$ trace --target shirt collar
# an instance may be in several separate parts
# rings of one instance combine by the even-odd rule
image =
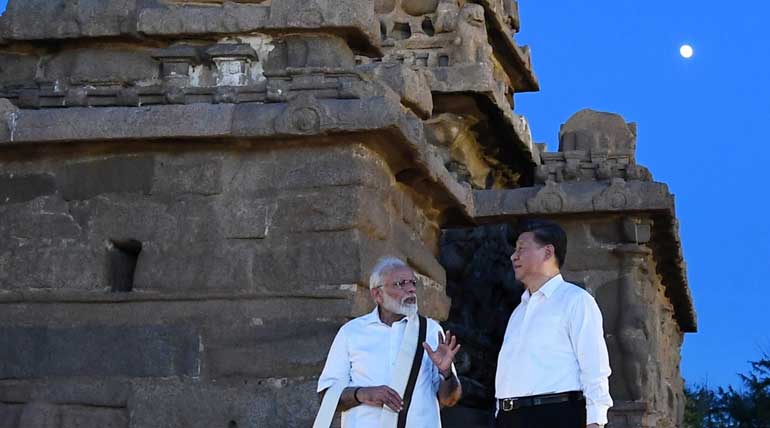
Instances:
[[[550,298],[559,286],[564,282],[563,278],[561,274],[558,274],[552,278],[545,283],[541,287],[536,293],[541,292],[546,298]],[[529,290],[525,290],[522,296],[522,301],[526,302],[530,299],[531,295]]]
[[[373,323],[374,324],[379,324],[386,325],[381,320],[379,315],[378,306],[375,306],[373,311],[363,316],[364,320],[367,324]],[[403,317],[401,320],[394,322],[394,324],[407,320],[407,317]]]

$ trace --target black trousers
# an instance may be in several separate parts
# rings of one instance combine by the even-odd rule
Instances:
[[[497,428],[586,428],[586,404],[584,399],[575,401],[522,408],[506,412],[498,411],[495,426]]]

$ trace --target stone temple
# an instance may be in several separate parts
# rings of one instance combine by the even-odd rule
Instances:
[[[316,381],[337,328],[348,319],[371,309],[367,285],[369,268],[385,253],[404,257],[419,273],[421,310],[458,333],[465,348],[456,361],[466,393],[460,405],[443,411],[444,427],[487,428],[491,415],[495,363],[507,319],[522,291],[508,262],[515,223],[531,217],[556,219],[568,230],[570,245],[564,277],[589,289],[601,306],[613,370],[611,428],[674,427],[681,424],[684,402],[679,363],[683,334],[696,331],[696,317],[687,282],[672,194],[634,159],[638,128],[617,115],[583,109],[562,125],[558,153],[532,141],[528,123],[514,107],[515,94],[539,90],[528,49],[515,43],[520,24],[516,0],[10,0],[0,24],[0,428],[310,427],[317,408]]]

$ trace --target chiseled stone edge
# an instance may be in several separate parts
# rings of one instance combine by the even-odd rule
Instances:
[[[220,142],[224,146],[246,139],[254,141],[310,137],[317,140],[319,136],[379,131],[394,135],[394,139],[387,142],[403,143],[411,154],[409,160],[431,183],[432,194],[437,202],[446,206],[459,206],[469,220],[473,211],[473,196],[469,186],[457,182],[446,169],[439,155],[426,140],[422,121],[402,106],[399,101],[383,96],[347,100],[329,99],[317,99],[309,95],[297,97],[287,103],[267,103],[163,105],[128,107],[45,109],[38,110],[16,109],[6,104],[7,110],[0,109],[0,120],[6,129],[0,129],[0,152],[31,145],[84,143],[101,144],[129,141],[167,141],[169,145],[179,140],[203,140]],[[383,152],[387,155],[398,152],[384,148]]]
[[[686,269],[675,211],[674,198],[664,183],[635,181],[627,182],[621,179],[615,179],[609,182],[584,182],[558,183],[550,181],[544,185],[515,189],[474,191],[474,219],[479,223],[501,222],[508,218],[534,217],[557,217],[567,215],[590,214],[632,213],[649,215],[654,221],[652,245],[653,251],[666,291],[675,309],[675,316],[683,332],[697,332],[697,317],[688,283]]]
[[[164,37],[247,33],[259,31],[267,32],[313,31],[340,34],[346,38],[351,46],[361,52],[380,55],[380,34],[377,20],[370,1],[352,0],[334,0],[341,7],[321,9],[316,3],[306,0],[276,0],[270,5],[225,2],[220,6],[205,6],[201,4],[165,4],[154,0],[130,1],[123,5],[111,5],[105,1],[103,7],[97,10],[80,11],[77,4],[66,0],[10,0],[6,13],[0,19],[0,38],[6,42],[63,39],[115,37],[141,39],[147,37]],[[56,1],[62,5],[58,11],[59,16],[46,16],[54,7],[50,4]],[[87,22],[95,12],[107,16],[100,21]],[[38,2],[48,2],[42,10]]]

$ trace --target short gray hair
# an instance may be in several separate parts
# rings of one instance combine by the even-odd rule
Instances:
[[[369,285],[370,289],[380,287],[386,285],[383,283],[385,275],[395,270],[403,268],[412,269],[403,261],[397,257],[387,256],[378,260],[372,270],[369,280]]]

